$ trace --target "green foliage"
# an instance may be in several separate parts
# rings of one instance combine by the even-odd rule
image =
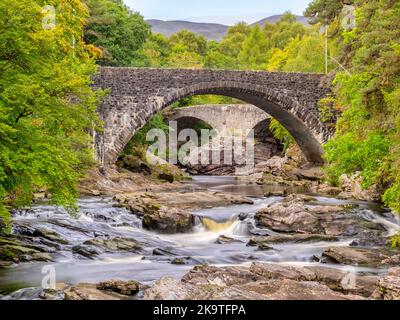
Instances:
[[[266,51],[268,50],[269,46],[267,39],[261,29],[257,24],[251,31],[244,41],[241,50],[239,54],[239,63],[247,69],[251,69],[255,70],[263,66],[266,62]]]
[[[320,100],[318,103],[319,114],[320,120],[324,123],[328,125],[333,124],[336,122],[339,111],[337,104],[337,100],[333,96],[329,96]]]
[[[87,168],[92,165],[92,143],[90,133],[99,123],[96,113],[96,107],[101,94],[90,89],[90,77],[96,70],[94,61],[96,50],[82,42],[83,25],[87,15],[86,8],[80,0],[67,1],[55,0],[50,2],[56,9],[57,23],[54,29],[43,29],[42,24],[42,7],[49,2],[28,0],[15,0],[0,3],[0,89],[0,215],[7,220],[6,203],[17,206],[31,204],[34,190],[45,187],[52,195],[52,202],[74,210],[77,193],[77,184]]]
[[[390,238],[390,241],[392,248],[400,248],[400,233],[399,233],[395,235]]]
[[[400,19],[400,3],[396,1],[384,0],[367,2],[359,0],[354,2],[357,9],[357,26],[352,32],[345,32],[346,49],[343,53],[343,62],[352,74],[344,73],[338,74],[335,81],[338,100],[343,112],[337,124],[337,133],[333,140],[327,144],[327,158],[331,165],[329,171],[332,179],[336,179],[343,173],[350,174],[360,170],[363,178],[363,187],[376,183],[387,189],[383,197],[384,202],[396,211],[400,212],[400,98],[400,76]]]
[[[390,146],[390,141],[383,135],[379,133],[372,133],[365,139],[359,139],[355,133],[348,133],[337,137],[327,143],[325,147],[326,153],[326,157],[329,161],[331,165],[328,170],[329,176],[333,179],[339,177],[343,174],[351,174],[360,171],[363,178],[363,187],[367,188],[373,184],[379,183],[382,173],[386,171],[385,162]]]
[[[287,131],[287,130],[279,121],[275,119],[271,119],[270,125],[269,127],[275,139],[282,142],[284,145],[284,152],[292,145],[296,142],[295,141],[291,134]]]
[[[150,118],[150,119],[143,128],[142,128],[136,132],[132,139],[130,143],[132,145],[146,145],[146,137],[149,131],[153,129],[158,129],[163,131],[168,134],[170,128],[165,122],[164,117],[161,113],[157,113],[157,114]],[[129,149],[129,144],[128,147]]]
[[[132,12],[126,5],[124,5],[122,0],[84,0],[89,9],[90,15],[85,27],[84,38],[87,43],[92,44],[101,49],[102,55],[98,60],[98,64],[110,66],[129,66],[140,65],[143,58],[140,53],[144,43],[150,34],[150,26],[144,22],[143,17],[137,13]]]

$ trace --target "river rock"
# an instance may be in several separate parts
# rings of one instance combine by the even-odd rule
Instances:
[[[249,240],[248,245],[251,246],[264,246],[269,244],[290,243],[318,242],[323,241],[338,241],[338,238],[333,236],[313,234],[292,234],[288,235],[285,234],[281,235],[261,237],[253,237]]]
[[[117,237],[108,239],[101,238],[97,238],[89,240],[84,242],[84,245],[98,247],[103,250],[107,252],[115,252],[122,251],[133,252],[137,252],[141,250],[141,247],[137,241],[130,238]]]
[[[329,248],[323,252],[322,257],[322,262],[329,262],[341,264],[346,265],[358,265],[365,266],[378,267],[391,261],[389,258],[395,255],[395,251],[391,250],[387,248],[357,248],[344,246],[342,247],[335,247]]]
[[[195,219],[193,215],[186,211],[176,208],[162,206],[158,210],[151,212],[147,212],[143,217],[143,227],[147,229],[169,234],[189,232],[195,224]]]
[[[98,284],[97,284],[96,288],[100,290],[107,291],[115,292],[122,295],[130,296],[134,295],[139,292],[140,288],[140,283],[136,281],[128,281],[114,280],[110,280],[108,281],[102,282]]]
[[[400,267],[395,267],[397,268],[393,268],[389,269],[388,274],[387,276],[379,280],[378,287],[379,285],[379,293],[385,301],[386,300],[400,300]]]
[[[275,203],[256,213],[255,218],[257,226],[267,228],[279,232],[296,233],[294,232],[311,233],[322,233],[323,230],[319,222],[318,216],[305,207],[304,203],[300,201],[285,201],[281,203]]]
[[[128,208],[134,213],[142,215],[147,212],[151,212],[158,209],[162,206],[177,208],[184,210],[190,210],[207,208],[227,206],[235,204],[253,204],[253,201],[245,197],[238,195],[227,194],[216,192],[204,191],[202,192],[186,192],[188,193],[164,192],[157,193],[149,192],[141,192],[126,194],[120,194],[114,197],[114,198],[120,205]]]
[[[318,277],[314,271],[299,267],[289,267],[277,265],[261,264],[253,264],[251,268],[237,267],[230,267],[220,268],[208,266],[199,266],[194,268],[180,280],[169,278],[162,278],[156,282],[153,286],[144,292],[144,299],[153,300],[263,300],[340,300],[365,299],[361,296],[332,290],[327,284],[318,281]]]
[[[41,247],[21,242],[20,240],[13,236],[8,236],[4,237],[0,237],[0,260],[5,261],[10,261],[16,263],[22,262],[43,261],[52,261],[52,256],[48,253],[43,251]]]
[[[127,299],[127,296],[123,295],[110,291],[99,290],[96,284],[83,283],[72,286],[70,286],[63,290],[64,294],[64,300],[123,300]]]
[[[143,226],[147,229],[165,233],[182,233],[189,232],[193,227],[196,219],[190,214],[188,210],[210,207],[225,206],[233,204],[252,204],[253,202],[245,197],[213,192],[202,192],[180,193],[179,196],[175,193],[157,193],[144,192],[138,193],[118,195],[114,198],[121,205],[128,208],[134,213],[143,217]]]
[[[338,269],[322,267],[318,266],[302,267],[289,266],[263,263],[253,263],[250,269],[253,273],[264,278],[271,279],[289,279],[297,281],[310,281],[322,283],[329,287],[331,290],[340,292],[346,294],[351,294],[360,295],[364,297],[368,297],[375,291],[378,279],[378,276],[373,276],[357,275],[354,286],[349,286],[345,280],[349,273]]]
[[[94,257],[102,253],[102,251],[97,248],[93,246],[87,245],[79,245],[73,247],[72,250],[73,253],[90,259],[94,259]]]
[[[353,207],[345,205],[312,205],[311,200],[307,200],[297,196],[290,196],[282,202],[272,204],[266,208],[256,213],[255,218],[257,227],[267,228],[277,232],[309,234],[321,234],[335,237],[342,236],[356,237],[360,239],[382,236],[386,231],[383,225],[367,221],[356,215],[346,211]]]
[[[222,235],[220,236],[219,236],[215,242],[217,244],[229,244],[233,243],[237,242],[235,243],[240,243],[240,240],[235,239]]]

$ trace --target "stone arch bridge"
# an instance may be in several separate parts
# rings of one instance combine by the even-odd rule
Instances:
[[[308,160],[313,163],[322,163],[323,150],[321,145],[330,137],[330,131],[320,122],[318,114],[318,101],[330,92],[329,87],[323,84],[323,75],[308,73],[291,73],[251,71],[200,70],[182,69],[123,68],[102,67],[93,79],[93,86],[110,90],[109,95],[104,99],[99,111],[101,118],[104,122],[104,131],[96,136],[96,147],[99,160],[102,164],[113,164],[135,132],[146,124],[150,117],[162,109],[183,98],[194,95],[209,94],[222,95],[239,99],[259,108],[278,120],[292,135]]]
[[[242,134],[246,135],[248,130],[252,130],[261,122],[266,122],[271,117],[265,112],[259,108],[249,104],[235,104],[229,105],[223,104],[225,105],[200,105],[178,108],[173,110],[169,120],[176,121],[183,119],[195,119],[200,120],[206,123],[219,133],[221,134],[226,133],[232,133],[238,130],[242,130]]]

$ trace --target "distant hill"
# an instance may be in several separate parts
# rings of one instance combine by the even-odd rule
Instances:
[[[208,40],[221,40],[228,30],[228,26],[220,24],[210,23],[199,23],[184,21],[167,21],[157,20],[151,19],[153,20],[146,20],[152,27],[153,32],[162,34],[166,36],[169,36],[178,32],[184,29],[195,33],[204,35]]]
[[[162,34],[166,36],[169,36],[178,32],[184,29],[188,30],[197,34],[201,34],[205,36],[208,40],[214,40],[218,41],[222,39],[227,32],[229,26],[221,24],[211,23],[201,23],[185,21],[167,21],[152,19],[145,21],[150,24],[152,28],[153,32]],[[264,26],[266,22],[275,23],[281,19],[282,15],[276,15],[263,19],[252,24],[252,26],[257,25]],[[296,16],[298,22],[308,25],[307,18],[300,16]]]

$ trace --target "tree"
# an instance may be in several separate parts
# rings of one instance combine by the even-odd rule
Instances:
[[[267,52],[269,48],[269,45],[262,30],[257,24],[252,30],[243,43],[242,49],[239,55],[239,60],[244,68],[253,70],[257,69],[261,69],[263,64],[267,63]]]
[[[251,27],[244,23],[245,22],[241,22],[229,28],[228,29],[227,35],[224,37],[219,46],[219,50],[222,54],[231,58],[236,59],[242,49],[245,39],[250,35],[251,31]]]
[[[89,8],[90,17],[88,18],[85,29],[84,36],[86,43],[94,45],[102,50],[102,55],[98,60],[98,64],[112,66],[134,66],[141,63],[143,58],[140,54],[143,46],[146,40],[150,35],[150,26],[144,22],[143,18],[140,14],[132,12],[128,7],[123,4],[122,0],[84,0]]]
[[[173,51],[178,52],[186,51],[189,52],[194,53],[200,56],[205,56],[207,52],[207,42],[206,38],[202,35],[196,35],[195,33],[185,30],[183,30],[173,35],[168,40],[169,44]]]
[[[400,2],[391,0],[367,1],[356,0],[355,4],[357,11],[357,27],[351,31],[344,31],[344,41],[348,49],[342,53],[350,57],[346,66],[350,71],[338,74],[335,80],[338,102],[344,111],[337,124],[337,131],[335,137],[326,145],[327,155],[330,165],[328,173],[333,181],[337,181],[338,177],[343,174],[352,174],[357,171],[361,172],[364,188],[377,184],[386,190],[382,200],[388,205],[400,213],[400,88],[400,19]]]
[[[145,57],[143,61],[143,65],[149,67],[160,67],[167,66],[167,59],[171,53],[171,49],[169,44],[168,39],[161,34],[151,34],[144,45],[142,49],[142,53],[143,57]]]
[[[46,2],[31,0],[16,0],[0,3],[0,89],[0,215],[8,219],[8,214],[5,205],[30,205],[34,191],[40,188],[46,188],[52,195],[51,202],[73,209],[77,195],[77,184],[87,168],[93,163],[93,152],[90,132],[99,124],[96,111],[100,94],[89,87],[91,75],[96,71],[95,60],[97,51],[93,46],[87,45],[82,41],[84,23],[87,16],[86,6],[80,0],[63,1],[59,0],[50,2],[55,6],[56,22],[54,28],[46,22],[41,4]]]
[[[301,39],[298,37],[291,42],[288,46],[287,53],[287,59],[281,71],[296,72],[316,72],[323,73],[325,68],[324,46],[324,42],[321,36],[317,35],[311,36],[306,36]]]

